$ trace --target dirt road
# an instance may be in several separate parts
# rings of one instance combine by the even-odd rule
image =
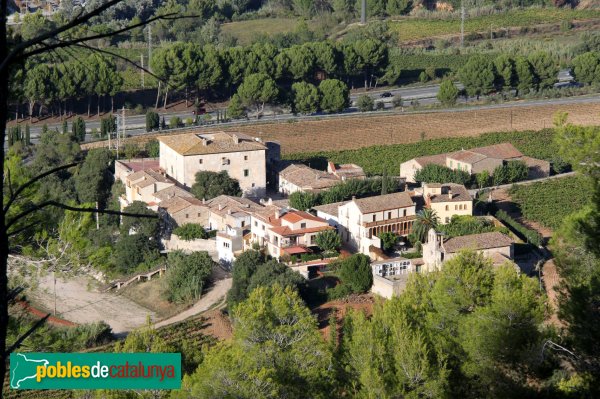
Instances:
[[[151,311],[137,304],[125,297],[113,292],[103,293],[89,287],[89,280],[82,275],[65,280],[58,278],[56,284],[56,299],[57,316],[79,324],[104,321],[110,325],[114,333],[124,333],[144,325],[148,316],[155,320],[156,315]],[[52,274],[39,278],[39,286],[33,291],[27,294],[35,303],[51,311],[54,306],[54,288]]]
[[[232,278],[228,278],[216,281],[212,288],[205,294],[201,298],[201,299],[188,309],[170,318],[161,321],[155,324],[156,328],[162,327],[182,321],[192,316],[199,314],[224,301],[228,290],[231,288],[232,282]]]

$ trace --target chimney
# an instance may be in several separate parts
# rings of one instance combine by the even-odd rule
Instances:
[[[267,206],[268,204],[269,206],[273,204],[273,202],[272,198],[269,198],[267,202]]]
[[[228,209],[227,214],[230,215],[232,214],[232,210],[230,209]]]
[[[239,144],[240,140],[237,134],[233,134],[232,137],[234,144]]]
[[[223,208],[223,205],[222,204],[218,204],[218,209],[220,212]]]
[[[209,140],[205,138],[202,138],[202,142],[203,146],[208,146],[209,142]]]
[[[205,204],[206,203],[206,199],[204,197],[202,200],[202,204]]]
[[[448,198],[451,199],[453,198],[452,190],[450,187],[448,190]]]
[[[280,210],[276,210],[275,213],[275,219],[279,219],[280,217]]]

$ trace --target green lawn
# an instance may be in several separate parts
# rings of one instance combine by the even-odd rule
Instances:
[[[289,32],[293,31],[296,28],[298,20],[290,18],[266,18],[264,19],[260,19],[227,23],[226,23],[221,26],[221,31],[234,37],[238,40],[238,44],[244,45],[251,43],[253,39],[259,35],[264,34],[271,36],[275,34]]]
[[[465,33],[489,31],[490,27],[495,30],[511,27],[530,27],[537,24],[556,23],[566,20],[600,18],[600,10],[578,10],[547,8],[537,8],[522,10],[514,10],[503,13],[472,18],[465,21]],[[450,34],[460,34],[460,19],[445,20],[407,18],[389,23],[390,29],[398,38],[400,42]]]

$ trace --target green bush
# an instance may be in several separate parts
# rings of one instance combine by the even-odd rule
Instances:
[[[415,173],[414,177],[417,182],[436,183],[453,183],[466,185],[471,181],[471,177],[468,172],[459,170],[454,170],[447,167],[435,164],[428,164]]]
[[[190,241],[198,239],[205,239],[209,237],[207,233],[202,226],[198,224],[189,223],[178,227],[173,230],[173,233],[185,241]]]
[[[495,216],[498,220],[500,220],[506,224],[519,236],[523,239],[532,244],[537,246],[541,246],[543,242],[543,238],[537,231],[529,229],[525,227],[512,218],[512,217],[502,210],[499,210]]]
[[[399,241],[400,237],[396,234],[393,232],[383,232],[378,236],[381,240],[382,245],[382,249],[385,251],[389,251],[393,249]]]
[[[372,287],[373,279],[372,270],[370,264],[370,258],[363,254],[355,254],[343,260],[339,271],[340,278],[343,284],[348,286],[351,292],[358,293],[362,293],[367,291]]]
[[[320,249],[324,251],[333,251],[339,249],[341,245],[341,238],[337,231],[333,230],[327,230],[317,234],[315,237],[315,242]]]
[[[180,117],[176,116],[174,116],[170,118],[169,123],[169,128],[172,129],[177,128],[182,126],[182,122]]]
[[[146,114],[146,131],[148,132],[159,129],[160,118],[157,112],[149,111]]]
[[[165,278],[165,287],[164,294],[167,300],[171,302],[183,303],[192,301],[199,298],[206,283],[211,274],[213,267],[215,263],[207,252],[193,252],[190,254],[186,254],[180,251],[175,251],[168,254],[168,266]]]
[[[366,112],[373,111],[374,105],[374,100],[368,95],[365,94],[360,96],[357,100],[357,107],[360,112]]]

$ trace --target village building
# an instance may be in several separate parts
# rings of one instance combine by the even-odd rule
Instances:
[[[123,176],[125,184],[125,194],[119,198],[121,210],[135,201],[141,201],[146,203],[150,208],[155,209],[157,204],[155,200],[154,194],[162,190],[175,186],[175,182],[170,179],[159,170],[153,169],[145,169]]]
[[[338,184],[349,179],[366,179],[366,175],[360,166],[353,164],[348,164],[336,165],[332,162],[328,162],[328,168],[326,172],[312,168],[303,164],[291,164],[286,166],[279,172],[278,179],[278,191],[283,194],[288,195],[297,192],[310,192],[317,193],[329,189]]]
[[[230,267],[237,256],[243,252],[244,246],[243,236],[249,230],[238,227],[233,227],[227,226],[225,230],[217,232],[216,239],[216,247],[219,260],[222,265]]]
[[[171,231],[175,228],[187,224],[198,224],[204,227],[208,224],[209,214],[209,208],[203,204],[203,202],[193,197],[187,197],[174,196],[158,203],[158,211],[161,215],[169,231]]]
[[[194,184],[196,173],[203,171],[220,172],[225,171],[231,178],[236,179],[245,195],[250,196],[264,196],[266,189],[266,156],[267,146],[258,140],[240,133],[224,132],[216,132],[212,133],[191,133],[158,137],[160,152],[160,168],[169,176],[185,187],[190,187]]]
[[[381,233],[392,232],[401,236],[407,236],[412,230],[412,226],[416,218],[416,206],[408,191],[358,199],[354,198],[350,201],[338,206],[337,216],[335,223],[338,227],[343,242],[352,249],[367,255],[370,253],[370,246],[380,247],[381,243],[378,237]],[[320,209],[321,214],[324,214],[324,210]],[[331,220],[336,216],[332,215],[330,220]]]
[[[455,184],[451,184],[427,183],[419,190],[414,190],[423,195],[424,207],[434,210],[441,224],[445,224],[449,223],[454,215],[473,215],[473,201],[468,191],[463,185]]]
[[[251,243],[257,243],[261,247],[266,248],[268,254],[278,258],[287,255],[299,255],[312,252],[311,247],[316,247],[315,237],[321,232],[334,229],[325,220],[303,211],[291,210],[267,209],[252,214],[251,235]]]
[[[415,158],[402,163],[400,167],[400,177],[411,183],[416,182],[415,177],[415,173],[426,165],[433,164],[447,167],[454,170],[461,170],[471,174],[476,174],[486,171],[491,175],[496,167],[500,166],[509,161],[522,161],[528,166],[528,178],[532,179],[546,177],[550,175],[550,163],[546,161],[533,158],[524,155],[510,143],[499,144],[442,154]]]
[[[422,251],[425,270],[430,271],[438,270],[441,267],[442,263],[455,256],[461,251],[466,249],[479,252],[492,259],[495,264],[501,263],[512,260],[514,256],[513,239],[506,235],[499,232],[491,232],[454,237],[446,239],[441,234],[436,232],[433,228],[428,231],[427,243],[423,245]]]
[[[410,274],[421,271],[423,264],[423,260],[419,258],[417,259],[409,259],[400,257],[374,262],[371,264],[373,275],[373,284],[371,288],[371,292],[388,299],[401,293],[405,288]]]

